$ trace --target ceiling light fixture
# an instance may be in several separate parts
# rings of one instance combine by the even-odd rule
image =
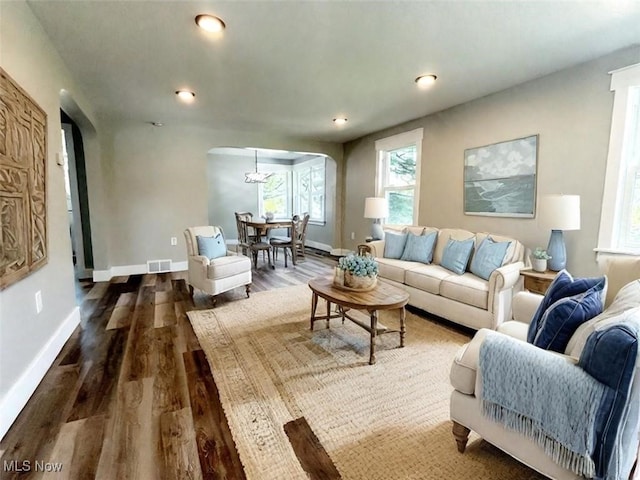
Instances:
[[[258,172],[258,151],[259,150],[255,149],[255,161],[256,171],[250,172],[245,173],[245,183],[266,183],[268,178],[274,173],[264,172]]]
[[[177,90],[175,93],[180,99],[186,102],[189,102],[193,100],[195,96],[195,93],[191,91],[185,90]]]
[[[415,83],[421,88],[426,88],[434,84],[437,78],[437,76],[433,74],[428,74],[426,75],[422,75],[418,77],[415,79]]]
[[[161,122],[151,121],[153,122],[149,122],[152,126],[157,127],[162,127],[164,124]]]
[[[339,118],[334,118],[333,121],[336,125],[341,126],[347,123],[348,119],[343,117],[337,117]]]
[[[195,17],[195,21],[197,25],[205,31],[215,33],[220,32],[224,30],[226,26],[222,19],[218,17],[212,15],[206,14],[200,14]]]

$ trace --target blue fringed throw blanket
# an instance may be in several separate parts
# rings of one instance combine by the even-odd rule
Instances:
[[[593,478],[596,473],[596,466],[591,456],[595,445],[594,425],[605,387],[579,367],[562,357],[504,335],[490,333],[481,346],[479,364],[482,376],[482,390],[481,397],[483,414],[493,420],[536,441],[553,460],[563,467],[588,478]]]

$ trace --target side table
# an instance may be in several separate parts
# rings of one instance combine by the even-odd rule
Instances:
[[[520,270],[520,274],[524,279],[524,288],[534,293],[544,295],[549,286],[558,273],[548,270],[544,272],[537,272],[530,269]]]

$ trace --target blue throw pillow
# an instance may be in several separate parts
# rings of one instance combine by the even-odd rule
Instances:
[[[527,338],[528,343],[533,343],[534,340],[540,327],[540,322],[545,312],[550,306],[561,298],[568,297],[583,293],[592,288],[596,287],[601,296],[606,286],[606,277],[580,278],[574,279],[566,270],[562,270],[557,275],[547,290],[530,323]]]
[[[226,247],[224,239],[221,233],[218,233],[215,237],[196,236],[198,246],[198,250],[200,255],[213,259],[226,256]]]
[[[486,280],[488,280],[492,272],[496,269],[501,266],[511,242],[496,242],[490,237],[486,237],[478,248],[471,263],[470,270],[472,273]]]
[[[466,240],[461,241],[450,239],[445,247],[441,263],[441,266],[457,274],[462,275],[465,271],[474,246],[474,237]]]
[[[400,259],[404,251],[405,246],[407,239],[408,234],[399,234],[390,232],[386,232],[385,235],[384,258],[396,259]]]
[[[611,464],[612,457],[619,444],[619,430],[626,411],[629,407],[630,386],[634,376],[635,365],[638,353],[640,334],[639,321],[623,321],[607,328],[594,331],[588,338],[579,360],[578,365],[586,372],[600,382],[605,385],[605,393],[602,398],[595,425],[595,436],[597,440],[592,456],[596,464],[596,478],[612,478],[616,475],[616,464]]]
[[[437,232],[433,232],[427,235],[421,235],[409,234],[400,260],[415,261],[427,264],[431,263],[433,256],[433,251],[437,236]]]
[[[533,342],[534,345],[547,350],[564,353],[570,339],[580,325],[601,313],[603,309],[603,304],[601,292],[596,285],[585,292],[572,296],[562,298],[550,306],[545,312],[540,322],[540,326]]]

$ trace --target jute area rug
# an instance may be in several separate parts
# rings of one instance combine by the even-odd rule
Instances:
[[[242,299],[211,310],[188,312],[189,318],[210,364],[240,457],[248,479],[308,479],[283,428],[286,423],[304,416],[343,479],[506,479],[534,479],[543,478],[473,434],[466,452],[462,455],[457,452],[449,421],[450,365],[459,347],[469,340],[467,336],[408,312],[405,348],[399,348],[398,334],[383,335],[377,338],[377,363],[369,366],[369,340],[367,332],[349,321],[332,320],[331,329],[326,329],[324,320],[316,322],[313,333],[309,327],[311,292],[306,284],[253,294],[250,299]],[[397,313],[381,312],[381,322],[392,329],[397,327]],[[325,309],[322,299],[317,307]]]

